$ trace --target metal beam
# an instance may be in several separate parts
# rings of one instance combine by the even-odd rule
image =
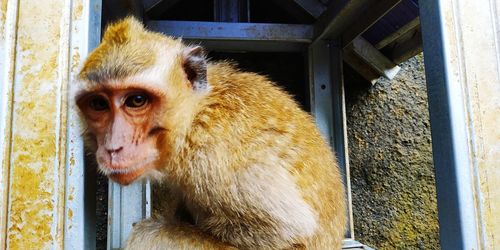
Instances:
[[[477,103],[470,103],[467,99],[467,92],[476,87],[482,76],[492,73],[491,62],[498,60],[497,55],[490,56],[484,51],[495,51],[495,46],[490,43],[494,38],[494,21],[478,24],[477,20],[482,18],[478,15],[486,16],[493,14],[491,10],[477,11],[488,7],[491,2],[487,1],[474,2],[475,7],[462,8],[464,4],[471,1],[449,0],[444,1],[422,0],[419,3],[423,38],[425,66],[432,137],[432,145],[433,157],[436,175],[436,183],[440,236],[440,244],[443,250],[462,249],[489,249],[480,245],[477,204],[481,198],[475,195],[474,189],[478,187],[475,182],[474,173],[478,159],[483,156],[479,153],[474,151],[474,144],[483,137],[476,138],[469,133],[475,128],[470,122],[474,121],[474,115],[470,110],[475,106],[482,107]],[[492,104],[498,100],[494,93],[495,88],[489,87],[487,95],[483,96],[485,103]],[[470,64],[467,59],[476,59],[479,53],[482,58],[489,57],[490,63],[482,64],[480,60]],[[478,62],[482,69],[477,72],[475,66]],[[479,122],[481,129],[486,124]],[[498,114],[498,110],[493,114],[489,114],[494,116]],[[487,74],[477,74],[481,71]],[[492,129],[488,135],[492,136]],[[485,164],[480,168],[489,166]],[[482,109],[479,113],[486,112]]]
[[[349,45],[355,38],[359,36],[367,30],[392,9],[402,1],[400,0],[380,0],[371,6],[362,14],[362,18],[358,18],[350,27],[343,32],[342,37],[342,46],[345,47]]]
[[[308,43],[312,42],[312,28],[310,25],[288,24],[270,24],[248,23],[228,23],[206,22],[176,21],[150,21],[146,23],[150,29],[164,33],[168,35],[190,39],[224,40],[249,41],[268,41],[285,42]]]
[[[320,40],[329,39],[333,39],[337,38],[349,27],[354,23],[367,8],[367,7],[376,2],[376,0],[339,0],[331,4],[323,14],[319,17],[317,21],[314,25],[314,43]]]
[[[338,47],[332,49],[332,44],[326,41],[321,41],[312,46],[310,46],[308,52],[309,79],[310,108],[320,131],[327,141],[336,151],[339,164],[339,169],[342,175],[345,184],[349,183],[348,176],[348,158],[344,130],[345,127],[343,95],[342,57]],[[347,238],[353,238],[351,199],[350,185],[346,185],[346,194],[348,205],[348,211],[349,227],[346,233]]]
[[[268,24],[246,23],[228,23],[206,22],[176,21],[148,21],[147,26],[152,30],[176,37],[180,37],[191,42],[201,43],[209,49],[213,49],[221,51],[297,51],[304,50],[312,40],[313,35],[312,26],[308,25],[288,24]]]
[[[340,38],[329,43],[330,57],[330,69],[331,89],[330,87],[332,101],[333,137],[333,145],[344,179],[344,184],[346,188],[346,193],[348,209],[348,221],[349,229],[345,236],[348,238],[354,239],[354,229],[352,207],[352,201],[350,175],[348,146],[347,133],[347,125],[345,103],[344,76],[343,75],[343,54],[340,42]]]

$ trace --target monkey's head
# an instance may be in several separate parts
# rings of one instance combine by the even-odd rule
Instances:
[[[187,130],[197,103],[207,92],[208,88],[206,73],[207,68],[204,53],[200,47],[191,47],[184,45],[180,41],[146,30],[140,22],[130,17],[111,25],[106,29],[102,42],[87,58],[79,75],[79,85],[75,98],[87,127],[86,134],[88,147],[94,151],[100,170],[116,182],[126,185],[142,176],[155,175],[174,145],[168,141],[172,134],[181,134]]]

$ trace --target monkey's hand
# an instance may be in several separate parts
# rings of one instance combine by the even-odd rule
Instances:
[[[207,235],[190,225],[179,224],[175,225],[166,224],[165,221],[150,218],[140,221],[133,226],[133,230],[127,241],[125,250],[141,250],[145,249],[152,250],[177,249],[188,250],[236,250],[237,248],[225,243],[219,241],[211,236]]]

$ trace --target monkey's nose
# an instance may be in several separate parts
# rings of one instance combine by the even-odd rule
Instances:
[[[109,154],[112,155],[118,153],[122,150],[123,150],[123,147],[117,147],[119,148],[111,149],[106,149]]]

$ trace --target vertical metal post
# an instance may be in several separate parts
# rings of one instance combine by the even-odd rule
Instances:
[[[332,101],[333,135],[333,145],[344,180],[344,184],[346,189],[346,196],[348,208],[347,214],[348,218],[348,231],[346,234],[346,238],[354,239],[354,231],[352,207],[351,185],[350,178],[349,159],[347,133],[347,125],[345,105],[344,79],[343,76],[343,66],[342,47],[339,40],[336,40],[329,43],[330,51],[330,65]]]
[[[342,50],[338,41],[317,41],[309,48],[310,104],[312,113],[321,132],[336,152],[340,170],[343,176],[346,189],[346,196],[348,204],[348,209],[347,213],[349,222],[348,230],[345,235],[349,239],[353,238],[352,210],[351,203],[348,156],[346,136],[346,125],[344,95],[342,68]]]
[[[441,245],[442,249],[479,249],[478,241],[476,201],[474,196],[473,158],[469,144],[471,139],[468,129],[468,118],[463,76],[464,71],[460,43],[457,39],[460,35],[454,26],[456,11],[456,1],[447,1],[423,0],[419,2],[422,31],[429,106],[432,134],[433,155],[436,175],[436,184],[439,215]]]

